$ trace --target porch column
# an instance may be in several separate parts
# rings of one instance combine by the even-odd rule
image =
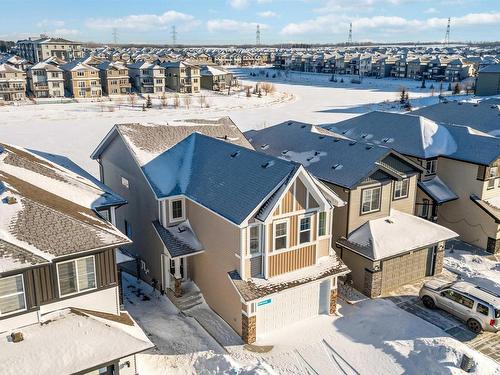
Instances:
[[[256,340],[256,315],[250,316],[249,317],[246,313],[242,313],[242,338],[245,343],[250,344],[254,343]]]
[[[174,295],[178,298],[182,296],[181,279],[182,278],[180,270],[181,260],[179,257],[174,259],[174,274],[175,282],[174,291]]]
[[[329,310],[329,315],[333,315],[336,313],[337,309],[337,297],[338,293],[337,286],[337,281],[334,277],[331,281],[330,299]]]

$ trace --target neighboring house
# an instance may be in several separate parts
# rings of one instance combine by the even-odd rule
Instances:
[[[39,39],[31,40],[31,38],[26,40],[20,40],[15,44],[20,56],[34,63],[37,63],[45,60],[51,57],[57,57],[68,62],[74,59],[82,58],[83,54],[81,43],[71,41],[61,38],[54,38],[43,36]]]
[[[102,96],[102,90],[99,75],[99,69],[75,60],[74,61],[61,65],[60,67],[64,72],[64,78],[65,88],[70,96],[77,99],[86,98],[97,98]]]
[[[412,112],[413,115],[423,116],[434,121],[457,125],[463,125],[479,131],[493,136],[500,137],[500,98],[498,99],[490,99],[481,101],[476,103],[456,101],[446,101],[421,108]]]
[[[196,93],[200,91],[200,70],[199,66],[180,61],[174,62],[167,62],[160,64],[165,70],[165,84],[168,89],[182,93]]]
[[[193,280],[202,292],[205,301],[249,344],[270,331],[318,314],[332,314],[336,309],[337,277],[349,271],[331,248],[331,231],[332,203],[341,204],[336,195],[315,181],[302,166],[256,152],[228,117],[218,120],[190,120],[162,125],[121,124],[114,127],[91,156],[100,163],[103,180],[125,197],[130,204],[117,211],[117,221],[135,242],[129,249],[143,260],[142,278],[159,281],[161,288],[172,289],[176,296],[181,296],[184,280]]]
[[[28,75],[29,89],[32,95],[36,98],[51,98],[64,97],[64,82],[63,71],[59,66],[59,61],[55,58],[50,58],[46,60],[38,63],[28,69]]]
[[[492,64],[481,69],[478,73],[476,84],[476,89],[475,94],[481,96],[496,95],[500,94],[500,64]]]
[[[103,91],[105,95],[115,95],[126,94],[130,93],[131,89],[131,85],[129,81],[128,68],[123,63],[117,62],[104,61],[98,65],[99,73]]]
[[[120,297],[115,250],[131,242],[111,224],[102,218],[105,212],[115,212],[116,208],[126,202],[68,160],[60,157],[2,144],[0,148],[0,330],[2,334],[0,374],[112,374],[133,375],[137,373],[135,354],[153,346],[147,337],[126,312],[120,310]]]
[[[365,143],[380,144],[390,147],[421,165],[425,170],[418,185],[417,206],[417,215],[430,219],[458,233],[462,240],[493,253],[500,253],[500,139],[492,137],[466,126],[450,125],[435,122],[427,118],[410,114],[401,114],[375,111],[325,127],[330,130],[341,133],[348,137]]]
[[[469,77],[473,76],[474,72],[473,64],[465,61],[463,58],[457,58],[448,62],[447,66],[445,70],[445,79],[450,82],[459,82]]]
[[[225,90],[226,86],[231,84],[232,74],[213,66],[202,66],[200,72],[201,77],[200,78],[201,88],[204,89],[216,91],[220,91]]]
[[[255,148],[259,151],[285,159],[302,163],[307,170],[341,198],[347,205],[333,209],[332,241],[342,261],[349,267],[354,287],[371,297],[384,295],[403,285],[441,272],[445,241],[456,236],[454,232],[435,224],[414,216],[418,176],[423,169],[407,158],[388,148],[375,145],[369,145],[343,138],[339,135],[311,125],[293,121],[289,121],[262,130],[246,132],[247,137]]]
[[[424,58],[420,57],[415,57],[417,58],[409,58],[407,61],[407,78],[416,79],[421,79],[423,75],[427,68],[427,64],[428,60]]]
[[[12,101],[21,100],[25,99],[26,95],[26,73],[23,71],[5,63],[0,65],[0,99],[3,99],[5,101]]]
[[[156,63],[143,61],[136,61],[135,63],[128,65],[128,74],[133,87],[137,92],[142,93],[150,94],[163,93],[165,90],[165,69]]]

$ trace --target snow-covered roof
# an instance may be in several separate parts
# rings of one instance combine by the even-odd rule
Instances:
[[[410,251],[432,246],[439,242],[458,237],[458,234],[453,231],[434,223],[419,217],[401,212],[397,210],[391,209],[389,216],[371,220],[367,222],[349,234],[347,240],[342,239],[338,241],[340,244],[345,245],[350,249],[371,260],[379,260],[399,255]]]
[[[245,134],[256,150],[284,159],[300,163],[313,175],[320,180],[345,187],[352,188],[379,169],[383,168],[383,164],[394,164],[400,172],[409,174],[420,172],[411,162],[395,153],[387,147],[372,145],[368,146],[363,143],[350,140],[327,130],[312,125],[294,121],[288,121],[283,123],[257,131],[250,131]]]
[[[15,343],[8,339],[10,331],[3,335],[0,341],[0,350],[3,359],[0,363],[0,373],[5,375],[10,374],[69,374],[78,373],[107,363],[111,360],[120,359],[149,349],[154,346],[137,324],[124,312],[118,321],[108,314],[96,313],[86,311],[64,309],[43,316],[42,323],[33,324],[15,330],[23,333],[23,340]]]
[[[201,76],[210,76],[225,75],[229,74],[229,73],[217,67],[211,66],[203,66],[200,71]]]
[[[164,245],[170,256],[172,258],[191,255],[199,253],[203,251],[203,246],[194,232],[188,220],[173,226],[165,227],[156,219],[153,223],[153,227]]]
[[[79,60],[74,60],[72,61],[67,63],[60,66],[60,68],[66,71],[91,70],[96,71],[98,71],[98,69],[92,66],[82,62]]]
[[[424,181],[419,181],[418,186],[429,196],[438,204],[440,204],[457,199],[458,197],[437,175],[431,179]]]
[[[455,126],[433,121],[425,117],[411,114],[404,114],[375,111],[333,124],[324,126],[328,129],[340,133],[350,138],[372,144],[383,144],[403,154],[425,159],[439,157],[439,156],[483,165],[488,165],[497,159],[500,154],[500,140],[493,137],[481,135],[465,126]]]

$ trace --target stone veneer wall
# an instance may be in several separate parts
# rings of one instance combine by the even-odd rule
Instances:
[[[382,270],[377,270],[365,269],[365,276],[363,293],[367,296],[371,298],[377,297],[381,295],[382,281]]]
[[[336,313],[337,307],[337,297],[338,293],[337,288],[332,288],[330,293],[330,297],[329,314],[332,315]]]
[[[256,340],[256,317],[255,315],[250,317],[244,314],[242,314],[242,338],[245,343],[250,344],[255,342]]]

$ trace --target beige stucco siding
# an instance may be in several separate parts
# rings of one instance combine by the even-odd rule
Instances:
[[[365,269],[369,269],[373,268],[373,262],[363,257],[356,253],[344,248],[341,251],[341,257],[343,261],[351,271],[350,275],[353,281],[353,286],[357,289],[363,291],[364,285]]]
[[[240,243],[240,229],[217,215],[186,199],[186,210],[192,227],[205,249],[204,253],[190,257],[187,262],[192,262],[191,273],[190,277],[200,289],[208,304],[232,326],[241,335],[241,303],[240,298],[228,277],[228,272],[240,269],[240,260],[235,254],[239,253]]]
[[[404,198],[392,200],[391,207],[392,208],[405,213],[411,214],[415,214],[414,210],[416,198],[417,184],[417,175],[409,177],[408,196]],[[392,182],[391,200],[394,195],[394,186],[395,182]]]

